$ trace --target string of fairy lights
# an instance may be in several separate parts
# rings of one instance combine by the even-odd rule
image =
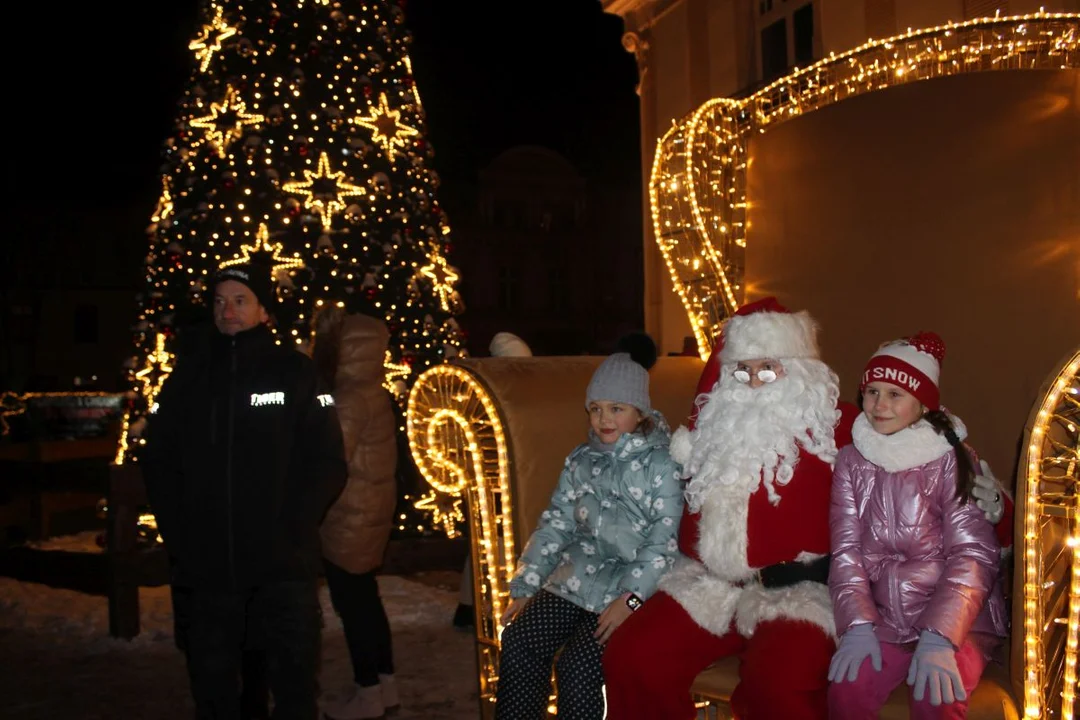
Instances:
[[[1024,527],[1022,541],[1023,579],[1024,657],[1023,698],[1025,718],[1055,717],[1072,718],[1076,698],[1080,629],[1080,564],[1075,557],[1080,544],[1080,501],[1080,350],[1076,350],[1053,377],[1034,410],[1021,467],[1026,470],[1020,486]]]
[[[464,309],[456,287],[461,275],[449,262],[451,228],[435,196],[440,179],[430,166],[433,151],[423,136],[424,113],[407,50],[410,39],[400,5],[383,2],[344,3],[333,0],[273,0],[256,3],[239,0],[212,0],[203,5],[204,23],[189,44],[194,66],[191,82],[180,103],[174,131],[166,143],[159,201],[151,217],[145,281],[136,328],[136,354],[128,370],[136,401],[124,418],[116,463],[136,456],[142,430],[163,381],[173,367],[177,328],[206,305],[208,281],[219,268],[250,262],[271,274],[277,291],[276,332],[279,340],[306,349],[312,340],[312,316],[328,304],[384,318],[392,334],[385,364],[385,384],[403,407],[409,384],[420,372],[459,354],[464,338],[455,318]]]
[[[429,369],[419,377],[409,393],[406,416],[409,445],[413,458],[432,490],[423,500],[428,506],[438,510],[444,531],[452,537],[459,533],[459,525],[465,521],[461,506],[462,500],[468,497],[475,598],[482,609],[476,631],[481,700],[493,702],[498,673],[499,639],[502,631],[501,618],[508,600],[509,584],[517,554],[513,524],[509,443],[495,400],[473,373],[463,367],[444,365]]]
[[[989,18],[937,26],[866,43],[846,53],[832,55],[780,79],[743,99],[716,98],[707,102],[675,125],[659,139],[648,185],[654,237],[668,269],[675,290],[687,314],[702,359],[707,358],[724,322],[742,303],[747,210],[746,183],[749,139],[777,124],[857,95],[925,79],[996,70],[1080,68],[1080,14],[1042,12],[1023,16]]]

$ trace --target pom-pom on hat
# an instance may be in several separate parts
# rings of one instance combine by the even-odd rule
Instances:
[[[722,333],[721,364],[766,358],[780,360],[795,358],[819,358],[819,352],[816,340],[817,324],[806,311],[792,313],[774,297],[769,296],[743,306],[725,323]]]
[[[895,385],[909,392],[930,410],[938,410],[940,406],[939,386],[941,365],[945,355],[945,344],[937,334],[932,332],[920,332],[914,336],[884,343],[870,359],[863,374],[860,386],[860,393],[871,382],[880,381]]]

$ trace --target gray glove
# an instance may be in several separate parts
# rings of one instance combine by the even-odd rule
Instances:
[[[981,472],[975,476],[971,494],[976,498],[976,505],[985,513],[987,520],[995,526],[1001,519],[1004,513],[1004,503],[1002,498],[1000,486],[985,460],[980,460]]]
[[[938,706],[943,703],[950,704],[958,700],[966,700],[966,695],[955,658],[955,650],[949,640],[927,630],[923,630],[913,655],[907,678],[907,684],[914,687],[914,700],[922,701],[928,685],[930,693],[929,701],[932,706]]]
[[[882,666],[880,643],[874,633],[872,624],[864,623],[852,627],[843,634],[838,647],[830,663],[828,675],[828,680],[832,682],[840,682],[846,677],[847,681],[854,682],[857,678],[860,667],[866,658],[870,657],[875,671],[880,671]]]

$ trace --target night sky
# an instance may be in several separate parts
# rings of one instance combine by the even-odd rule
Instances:
[[[192,66],[187,44],[197,24],[198,0],[166,0],[130,13],[126,3],[72,3],[52,14],[45,54],[8,64],[9,127],[5,179],[9,207],[17,220],[3,244],[14,238],[16,250],[4,250],[8,261],[29,253],[44,262],[70,244],[107,242],[135,268],[145,249],[143,232],[157,197],[159,153]],[[405,10],[414,38],[411,56],[418,85],[427,112],[428,138],[435,148],[435,167],[443,179],[444,205],[451,214],[471,199],[470,186],[478,170],[503,150],[518,144],[541,144],[563,153],[590,182],[640,186],[640,165],[635,60],[621,48],[622,20],[602,13],[599,0],[545,0],[522,9],[518,3],[489,0],[408,0]],[[111,283],[126,285],[121,276]]]

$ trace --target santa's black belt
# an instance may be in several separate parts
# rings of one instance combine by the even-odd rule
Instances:
[[[780,588],[807,581],[827,584],[830,562],[830,556],[826,555],[810,562],[788,561],[764,567],[756,571],[757,578],[762,586],[768,588]]]

